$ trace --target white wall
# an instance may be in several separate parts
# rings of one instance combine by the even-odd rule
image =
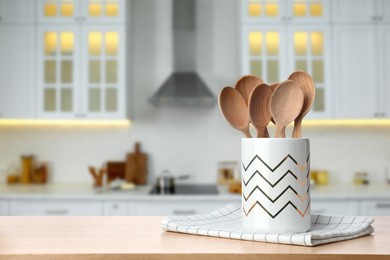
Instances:
[[[214,182],[216,178],[216,171],[218,160],[240,160],[240,142],[241,134],[231,128],[222,118],[217,108],[156,108],[148,104],[147,100],[168,76],[172,70],[171,26],[169,0],[135,0],[133,8],[133,69],[132,79],[134,97],[131,105],[133,109],[133,124],[130,128],[116,127],[35,127],[15,127],[9,126],[0,128],[0,164],[19,163],[20,154],[31,153],[50,163],[52,182],[90,182],[91,178],[87,170],[87,165],[99,165],[108,160],[123,160],[126,152],[132,151],[134,141],[141,141],[144,150],[150,155],[150,178],[164,169],[169,169],[175,174],[192,174],[192,180],[197,183]],[[322,168],[330,170],[332,181],[350,182],[355,171],[364,170],[369,172],[374,181],[383,181],[385,164],[390,161],[390,128],[368,128],[358,127],[352,128],[308,127],[304,129],[304,135],[311,138],[312,168]],[[216,95],[221,87],[234,83],[239,75],[239,62],[237,34],[236,0],[200,0],[198,10],[202,10],[202,19],[198,19],[199,29],[201,33],[197,40],[198,70]]]

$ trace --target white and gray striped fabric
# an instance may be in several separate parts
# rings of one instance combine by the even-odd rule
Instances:
[[[202,215],[182,216],[174,216],[164,217],[161,221],[161,228],[167,231],[197,235],[235,239],[263,242],[298,245],[305,246],[313,246],[351,239],[368,235],[374,232],[374,228],[370,225],[374,222],[374,218],[369,217],[339,216],[311,215],[312,226],[310,231],[303,233],[273,233],[251,232],[244,230],[242,226],[242,213],[240,207],[235,205],[231,204],[207,214]]]

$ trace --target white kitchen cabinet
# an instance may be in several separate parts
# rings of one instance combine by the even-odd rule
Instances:
[[[82,59],[81,63],[82,73],[82,91],[81,95],[82,105],[82,114],[89,118],[101,118],[122,119],[126,117],[125,99],[126,95],[125,86],[126,75],[125,74],[125,31],[123,26],[82,26]]]
[[[390,67],[390,24],[381,24],[378,28],[378,41],[379,47],[378,49],[380,54],[378,58],[378,65],[380,69],[378,70],[379,86],[380,105],[381,109],[380,108],[379,116],[386,117],[390,117]]]
[[[277,82],[287,76],[286,67],[286,47],[285,30],[284,26],[274,26],[270,27],[262,26],[251,26],[253,25],[243,27],[243,33],[242,37],[243,41],[242,50],[242,74],[251,74],[262,78],[267,83]]]
[[[10,24],[31,23],[35,22],[35,10],[34,1],[30,0],[26,1],[27,0],[0,0],[0,24]]]
[[[0,199],[0,216],[7,216],[8,214],[8,201],[4,201],[6,200],[2,201]]]
[[[378,1],[377,10],[378,20],[381,22],[390,22],[390,1],[386,0],[376,0]]]
[[[0,25],[0,111],[0,118],[30,118],[34,117],[34,69],[35,37],[34,27],[29,25]]]
[[[390,216],[390,200],[370,200],[366,201],[362,201],[360,205],[360,209],[361,215],[370,216]]]
[[[103,202],[104,214],[106,216],[124,216],[129,215],[128,204],[127,202],[123,201],[105,201]]]
[[[38,76],[38,118],[72,119],[76,118],[99,119],[121,119],[126,118],[125,97],[125,56],[125,33],[124,26],[119,25],[105,26],[79,25],[41,25],[38,29],[38,46],[41,46],[37,60]]]
[[[222,207],[230,203],[225,201],[219,201],[211,202],[203,201],[183,200],[181,201],[156,201],[134,202],[132,205],[134,215],[143,216],[158,216],[181,215],[191,215],[202,214],[210,212]]]
[[[359,202],[356,200],[318,200],[312,199],[311,204],[311,213],[313,214],[330,215],[335,215],[354,216],[359,215]]]
[[[75,216],[100,216],[103,212],[102,207],[102,203],[98,200],[91,200],[87,201],[79,200],[19,200],[11,201],[10,209],[11,215],[16,216],[66,216],[70,215]]]
[[[241,12],[242,22],[246,24],[271,23],[282,22],[280,21],[291,22],[308,23],[325,22],[329,21],[330,5],[330,0],[254,0],[241,0]]]
[[[377,0],[335,0],[332,2],[333,8],[332,6],[333,21],[337,23],[342,23],[349,22],[353,23],[360,22],[366,22],[375,21],[377,18],[377,4],[378,6]]]
[[[369,118],[381,116],[379,101],[378,83],[377,79],[378,77],[377,73],[378,69],[386,69],[378,67],[376,56],[377,54],[376,29],[374,25],[361,25],[357,26],[339,25],[334,27],[334,71],[333,69],[335,88],[334,92],[335,104],[335,116],[342,118]]]
[[[126,0],[38,0],[37,10],[38,22],[47,24],[60,23],[72,23],[76,22],[85,23],[121,23],[125,22],[126,4]]]
[[[316,97],[312,108],[308,116],[310,118],[332,118],[332,96],[333,92],[331,80],[331,52],[330,48],[331,44],[330,37],[330,26],[310,25],[292,25],[288,27],[288,35],[287,39],[289,63],[288,70],[290,72],[298,70],[302,70],[307,72],[314,78],[316,89]]]

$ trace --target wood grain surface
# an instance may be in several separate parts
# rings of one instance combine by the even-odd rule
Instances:
[[[0,259],[140,259],[200,259],[204,260],[219,259],[289,259],[293,260],[304,259],[358,259],[390,259],[390,217],[377,217],[374,226],[376,230],[373,235],[346,241],[314,247],[306,247],[254,242],[188,235],[166,232],[160,229],[160,217],[0,217]]]

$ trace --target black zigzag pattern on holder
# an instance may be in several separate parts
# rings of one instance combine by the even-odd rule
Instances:
[[[257,186],[251,191],[247,197],[246,197],[244,193],[242,194],[245,201],[248,201],[252,194],[257,190],[259,190],[264,196],[268,198],[268,200],[272,202],[273,203],[275,203],[283,194],[289,190],[290,190],[299,198],[303,201],[297,191],[289,185],[286,189],[281,192],[275,199],[273,199],[266,194],[259,186]],[[306,196],[310,189],[310,186],[309,186],[306,192],[305,196]]]
[[[256,154],[255,156],[246,167],[245,167],[243,163],[242,164],[243,167],[246,172],[247,170],[255,160],[256,159],[260,160],[271,172],[273,172],[277,169],[289,158],[297,165],[298,165],[297,161],[289,154],[281,161],[280,162],[275,168],[272,168],[266,163]],[[310,158],[310,154],[309,154],[305,162],[307,163],[308,162]]]
[[[274,219],[289,205],[291,205],[298,213],[302,218],[306,215],[307,211],[308,210],[310,205],[310,200],[304,212],[302,212],[290,201],[289,201],[274,215],[273,215],[258,201],[256,201],[251,207],[247,213],[244,208],[244,206],[242,209],[245,215],[248,216],[253,209],[254,209],[256,205],[260,206],[270,217]]]

